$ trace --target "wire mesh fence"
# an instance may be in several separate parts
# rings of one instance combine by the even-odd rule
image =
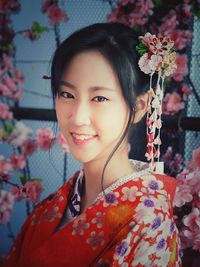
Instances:
[[[200,41],[200,21],[196,18],[194,18],[193,31],[193,38],[192,42],[190,68],[189,73],[190,71],[190,78],[193,84],[195,91],[196,94],[192,94],[189,98],[186,113],[187,111],[187,116],[192,117],[200,117],[200,102],[199,104],[200,96],[200,45],[199,47]],[[196,148],[200,146],[200,132],[190,131],[186,131],[185,136],[185,146],[184,155],[186,160],[190,160],[191,158],[192,151]]]

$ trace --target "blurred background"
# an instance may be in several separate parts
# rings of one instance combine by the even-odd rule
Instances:
[[[177,54],[177,62],[178,67],[176,73],[165,82],[165,94],[163,102],[163,126],[161,134],[162,143],[161,150],[161,158],[165,164],[165,172],[178,179],[178,192],[174,207],[175,215],[181,238],[184,258],[183,262],[184,266],[200,266],[200,161],[200,73],[200,4],[198,0],[167,1],[161,0],[117,0],[39,0],[35,1],[27,0],[0,0],[0,253],[2,258],[7,254],[25,219],[37,203],[59,187],[82,165],[71,156],[66,142],[60,132],[57,124],[51,95],[50,80],[43,79],[43,75],[50,76],[51,59],[56,48],[68,35],[76,30],[93,23],[117,21],[130,27],[142,35],[147,33],[167,35],[174,40]],[[136,125],[134,134],[130,142],[130,158],[144,160],[146,138],[145,119],[140,124]]]

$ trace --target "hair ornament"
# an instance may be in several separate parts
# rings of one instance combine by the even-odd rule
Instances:
[[[161,142],[160,135],[160,131],[162,124],[161,118],[162,110],[162,103],[164,92],[164,86],[163,86],[165,77],[173,74],[176,70],[177,66],[175,62],[176,60],[176,53],[174,49],[174,42],[169,37],[158,35],[158,36],[147,33],[143,36],[139,36],[139,43],[136,47],[137,52],[141,55],[138,64],[140,69],[146,74],[150,75],[150,82],[151,98],[148,104],[147,113],[147,119],[146,123],[147,129],[147,147],[145,156],[150,163],[150,167],[152,171],[157,171],[157,166],[159,165],[160,149]],[[153,89],[152,82],[153,74],[157,74],[157,79],[155,89]]]
[[[44,75],[43,74],[42,79],[48,80],[53,78],[49,77],[51,76]]]

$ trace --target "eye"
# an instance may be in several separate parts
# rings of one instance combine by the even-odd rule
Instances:
[[[64,98],[73,98],[75,97],[71,94],[67,92],[60,92],[59,95]]]
[[[102,102],[110,100],[102,96],[97,96],[92,99],[98,99],[97,101],[95,100],[95,102]]]

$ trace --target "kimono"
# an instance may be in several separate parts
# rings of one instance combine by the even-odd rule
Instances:
[[[180,241],[177,228],[173,216],[173,202],[176,186],[176,179],[162,174],[152,173],[145,163],[130,160],[137,168],[133,173],[125,177],[119,179],[99,194],[93,204],[87,208],[84,212],[80,212],[81,197],[84,184],[84,169],[78,171],[62,186],[54,193],[37,205],[25,222],[3,266],[8,267],[12,266],[19,267],[82,267],[95,266],[100,267],[119,266],[126,267],[130,266],[135,267],[181,267],[181,256]]]

